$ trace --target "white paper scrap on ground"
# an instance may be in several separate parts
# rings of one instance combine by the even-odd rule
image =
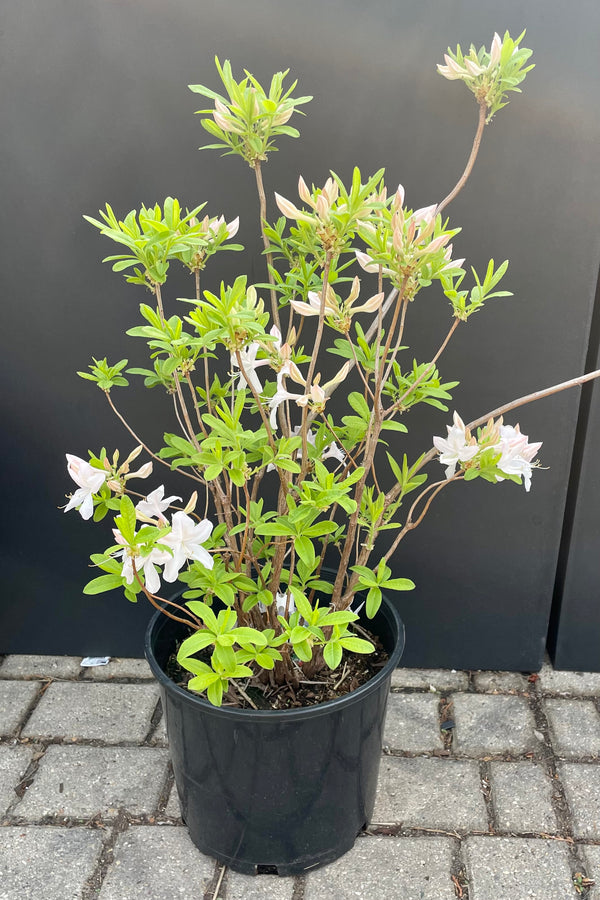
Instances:
[[[80,665],[83,667],[90,667],[103,666],[108,664],[110,660],[110,657],[87,657],[83,658]]]

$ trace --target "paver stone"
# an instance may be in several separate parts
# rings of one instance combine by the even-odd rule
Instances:
[[[418,693],[402,694],[393,693],[389,696],[383,741],[384,745],[396,750],[419,752],[425,752],[444,748],[439,726],[439,696],[435,694],[422,694]]]
[[[27,900],[34,897],[43,900],[80,900],[86,880],[92,875],[101,851],[103,836],[99,831],[86,828],[63,828],[48,826],[13,826],[0,828],[0,900]]]
[[[114,860],[105,877],[98,900],[168,900],[202,898],[215,872],[215,861],[202,853],[193,845],[185,828],[174,826],[133,826],[118,836],[114,849]]]
[[[578,763],[559,763],[558,770],[572,814],[574,834],[578,837],[600,840],[600,766],[592,764]]]
[[[41,686],[39,682],[4,680],[0,680],[0,736],[8,736],[14,734],[25,715],[29,706],[36,696]]]
[[[31,760],[32,754],[31,748],[20,746],[14,746],[2,745],[0,749],[0,817],[6,812],[10,804],[18,798],[14,789],[19,783]]]
[[[573,884],[567,847],[562,843],[533,838],[491,837],[472,836],[466,839],[467,868],[469,880],[469,900],[575,900],[578,896]]]
[[[150,727],[150,721],[159,696],[158,689],[156,685],[59,682],[55,682],[48,688],[24,729],[23,734],[30,737],[59,737],[69,739],[98,739],[110,742],[133,741],[138,742],[144,739]]]
[[[15,816],[33,819],[49,815],[73,817],[90,817],[99,813],[112,818],[121,807],[133,814],[151,814],[155,811],[165,778],[168,759],[167,751],[158,748],[136,747],[131,748],[72,746],[53,745],[49,747],[40,762],[38,771],[24,798],[14,809]]]
[[[448,830],[487,830],[488,822],[482,791],[478,765],[476,761],[430,758],[399,758],[384,755],[381,765],[373,819],[373,824],[402,824],[407,827],[424,827]]]
[[[526,698],[519,696],[458,693],[452,696],[456,726],[453,745],[456,752],[473,756],[481,756],[489,754],[505,754],[520,755],[536,748],[538,743],[535,737],[535,720]]]
[[[370,900],[389,900],[396,898],[403,900],[456,900],[450,872],[452,843],[449,839],[438,837],[408,837],[400,838],[367,836],[358,838],[352,850],[335,862],[306,875],[305,900],[356,900],[361,897]]]
[[[566,699],[546,699],[543,704],[547,714],[554,752],[561,756],[574,758],[589,757],[598,757],[600,753],[600,716],[592,700]]]

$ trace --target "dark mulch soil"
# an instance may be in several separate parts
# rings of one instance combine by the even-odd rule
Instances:
[[[361,629],[361,636],[368,637],[376,647],[372,654],[359,655],[344,651],[340,666],[332,672],[327,666],[317,675],[303,681],[301,671],[302,663],[298,661],[300,682],[297,688],[287,685],[279,685],[269,682],[262,684],[258,679],[242,680],[241,684],[245,697],[230,684],[230,691],[223,699],[223,706],[233,706],[244,709],[253,708],[279,710],[308,707],[339,698],[357,689],[376,675],[389,659],[388,655],[377,638]],[[193,675],[179,665],[175,652],[170,658],[165,670],[167,675],[179,686],[186,687]],[[205,662],[210,663],[210,653],[197,653],[197,658]]]

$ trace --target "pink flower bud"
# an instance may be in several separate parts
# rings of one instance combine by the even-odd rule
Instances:
[[[492,42],[491,46],[490,63],[490,67],[496,66],[500,61],[501,54],[502,48],[502,41],[498,33],[495,33]]]
[[[486,70],[478,64],[467,58],[465,58],[464,62],[469,74],[476,77],[482,74]]]
[[[325,220],[328,216],[331,204],[324,192],[318,196],[316,203],[316,211],[318,215],[321,220]]]
[[[303,213],[292,203],[277,193],[275,193],[275,197],[276,203],[279,209],[285,217],[307,222],[311,222],[312,220],[309,216]]]
[[[331,204],[337,200],[339,195],[339,191],[337,183],[330,177],[327,180],[323,188],[323,192],[326,196]]]
[[[367,254],[361,251],[355,250],[355,253],[357,261],[363,270],[372,273],[376,273],[380,270],[378,264],[373,262],[372,258]]]
[[[365,303],[360,306],[355,308],[353,312],[374,312],[378,310],[382,303],[385,296],[384,292],[381,292],[368,299]]]
[[[298,192],[299,196],[303,201],[309,205],[314,205],[311,194],[302,176],[300,176],[298,182]]]
[[[212,114],[215,122],[223,132],[234,132],[238,130],[233,127],[229,120],[225,119],[223,115],[214,110]]]
[[[403,207],[405,198],[405,191],[402,185],[399,184],[396,192],[394,197],[393,206],[394,211],[397,211]]]
[[[227,232],[229,237],[232,238],[236,235],[239,229],[239,216],[227,224]]]

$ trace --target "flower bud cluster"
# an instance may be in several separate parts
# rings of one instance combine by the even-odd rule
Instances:
[[[360,312],[373,313],[377,311],[381,305],[385,296],[383,292],[375,294],[362,304],[358,306],[354,305],[359,295],[360,289],[360,279],[356,276],[353,280],[351,290],[346,300],[342,301],[332,288],[331,284],[327,285],[324,301],[324,312],[326,320],[331,327],[345,334],[349,334],[353,315]],[[321,311],[322,297],[322,292],[309,291],[307,296],[308,302],[292,300],[291,305],[296,312],[303,316],[319,316]]]
[[[464,56],[459,45],[454,53],[449,47],[445,58],[445,65],[437,65],[438,72],[444,77],[450,80],[462,80],[474,94],[480,104],[489,111],[487,122],[501,108],[507,104],[506,95],[508,91],[519,91],[518,85],[533,66],[523,67],[531,55],[531,50],[520,49],[518,45],[525,33],[524,31],[516,40],[512,40],[507,30],[503,39],[495,32],[489,52],[483,46],[477,51],[472,44],[468,53]]]
[[[298,182],[298,195],[311,210],[300,209],[293,203],[275,192],[275,199],[279,209],[285,217],[296,221],[301,229],[303,224],[314,236],[316,245],[326,254],[339,254],[345,247],[349,238],[357,227],[365,222],[380,205],[376,194],[363,192],[357,202],[350,208],[348,195],[340,196],[339,183],[333,178],[328,178],[323,187],[309,190],[301,175]],[[309,244],[305,249],[312,250]]]
[[[405,193],[403,186],[399,185],[389,209],[379,212],[379,221],[364,223],[360,229],[360,234],[370,248],[370,253],[355,250],[356,260],[366,272],[378,273],[381,267],[382,274],[388,276],[396,288],[402,289],[407,299],[414,299],[423,281],[429,282],[432,277],[439,277],[451,270],[459,270],[464,260],[451,260],[452,246],[449,242],[458,231],[443,231],[434,205],[411,211],[404,210]]]

